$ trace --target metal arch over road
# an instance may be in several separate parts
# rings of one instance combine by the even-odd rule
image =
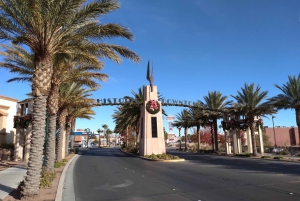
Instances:
[[[100,106],[108,106],[123,105],[133,103],[135,102],[135,99],[129,98],[106,98],[102,99],[97,99],[97,105]],[[161,101],[162,106],[172,106],[189,107],[193,107],[198,102],[194,102],[185,100],[181,101],[183,100],[165,99],[159,99],[159,101]]]

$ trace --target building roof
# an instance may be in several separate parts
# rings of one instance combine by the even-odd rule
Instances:
[[[14,98],[12,98],[5,96],[0,95],[0,99],[6,100],[14,102],[18,102],[18,100]]]

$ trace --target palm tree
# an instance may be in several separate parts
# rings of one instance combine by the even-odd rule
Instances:
[[[235,111],[244,114],[246,118],[249,122],[249,125],[251,134],[252,148],[253,156],[257,156],[257,152],[255,138],[255,127],[254,120],[255,116],[259,116],[267,114],[271,114],[275,112],[272,106],[267,102],[262,103],[263,99],[267,98],[267,91],[261,91],[261,87],[258,85],[255,87],[254,83],[253,83],[249,85],[245,83],[243,88],[241,88],[241,91],[237,91],[238,95],[234,96],[235,95],[231,95],[237,102],[238,103],[233,103],[232,105]]]
[[[80,51],[84,47],[90,46],[90,51],[101,58],[105,58],[109,55],[116,55],[115,61],[120,62],[120,58],[116,54],[126,55],[137,62],[139,58],[135,53],[128,50],[117,45],[99,44],[95,41],[100,41],[106,37],[121,37],[132,40],[132,33],[127,29],[115,24],[110,24],[100,25],[95,19],[120,7],[114,0],[101,0],[83,5],[83,1],[72,0],[43,1],[29,0],[25,1],[21,0],[0,0],[0,38],[12,41],[16,44],[23,44],[30,47],[34,55],[34,75],[32,81],[32,94],[34,95],[33,118],[32,127],[31,156],[29,160],[29,166],[22,191],[22,197],[31,197],[39,194],[39,182],[42,163],[42,146],[45,133],[40,128],[45,127],[46,107],[46,102],[51,86],[51,77],[53,70],[53,57],[57,52],[64,53]]]
[[[206,124],[208,117],[204,114],[206,114],[203,108],[203,104],[202,106],[200,102],[198,102],[193,106],[195,107],[191,107],[189,111],[192,119],[192,125],[195,126],[196,126],[197,137],[198,141],[198,151],[200,151],[200,146],[201,142],[200,137],[200,127],[205,125],[205,122]]]
[[[176,119],[173,124],[174,126],[178,127],[182,127],[184,128],[185,140],[185,151],[187,151],[187,134],[188,128],[190,128],[193,124],[192,125],[193,121],[192,123],[192,117],[190,113],[187,109],[183,109],[181,112],[176,115]]]
[[[275,87],[279,89],[282,93],[269,99],[268,99],[272,105],[273,104],[276,109],[294,109],[295,111],[296,118],[296,122],[298,129],[299,139],[300,141],[300,74],[297,75],[299,76],[288,76],[288,82],[287,82],[281,86],[275,84]]]
[[[108,125],[106,124],[102,124],[102,128],[104,129],[104,136],[106,139],[106,145],[108,145],[108,140],[107,133]]]
[[[212,136],[214,140],[214,144],[212,144],[213,150],[219,151],[218,150],[218,130],[217,121],[224,110],[225,109],[230,105],[232,101],[227,101],[227,96],[223,96],[220,92],[216,91],[212,91],[214,92],[208,92],[208,96],[205,96],[203,97],[205,102],[201,102],[201,103],[206,111],[207,111],[207,114],[212,121],[213,126],[214,135]]]
[[[97,131],[97,132],[99,135],[99,147],[98,145],[99,149],[101,145],[101,138],[100,133],[101,133],[105,132],[99,128]]]
[[[68,140],[68,136],[75,131],[76,120],[77,118],[82,119],[92,119],[92,116],[90,115],[95,115],[95,112],[90,108],[85,107],[81,108],[73,108],[69,107],[68,110],[68,117],[70,120],[71,127],[70,128],[70,133],[67,132],[67,138]],[[74,141],[74,140],[72,137],[71,144],[71,149],[73,149]],[[68,147],[67,144],[66,147]],[[66,154],[67,156],[67,151]]]
[[[49,124],[48,132],[46,156],[46,169],[49,171],[54,171],[55,151],[55,144],[56,122],[58,109],[59,91],[59,87],[61,83],[71,82],[75,82],[86,85],[93,88],[100,88],[100,85],[93,80],[105,81],[108,76],[106,74],[98,73],[102,68],[103,64],[93,57],[94,56],[87,53],[82,55],[78,54],[74,57],[68,54],[59,54],[54,55],[54,70],[51,81],[51,90],[47,100]],[[5,62],[1,62],[0,65],[11,70],[9,71],[22,75],[22,77],[18,77],[8,80],[8,82],[15,81],[30,81],[34,72],[32,55],[20,47],[16,45],[12,47],[1,45],[3,47],[8,50],[4,52],[0,52],[0,54],[5,55]]]
[[[71,108],[89,108],[94,107],[95,103],[94,99],[88,98],[88,97],[92,95],[88,93],[95,90],[96,89],[85,89],[81,87],[83,86],[75,83],[67,84],[69,83],[63,83],[65,84],[61,84],[60,88],[59,105],[59,110],[58,114],[59,114],[58,118],[59,130],[56,153],[56,161],[58,162],[62,160],[62,144],[65,128],[66,122],[66,118],[68,115],[68,109]]]

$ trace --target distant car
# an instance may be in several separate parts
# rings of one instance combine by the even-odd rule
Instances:
[[[273,148],[275,147],[271,148],[268,149],[268,153],[278,153],[284,150],[282,149],[284,148]]]

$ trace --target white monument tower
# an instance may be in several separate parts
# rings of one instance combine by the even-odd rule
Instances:
[[[144,102],[141,108],[140,131],[140,135],[139,154],[142,156],[154,154],[159,154],[166,153],[166,152],[163,127],[161,103],[158,99],[157,87],[152,85],[154,79],[153,74],[153,66],[152,68],[152,72],[150,76],[150,64],[148,61],[147,75],[147,79],[150,83],[150,86],[145,86],[143,90],[144,90]]]

